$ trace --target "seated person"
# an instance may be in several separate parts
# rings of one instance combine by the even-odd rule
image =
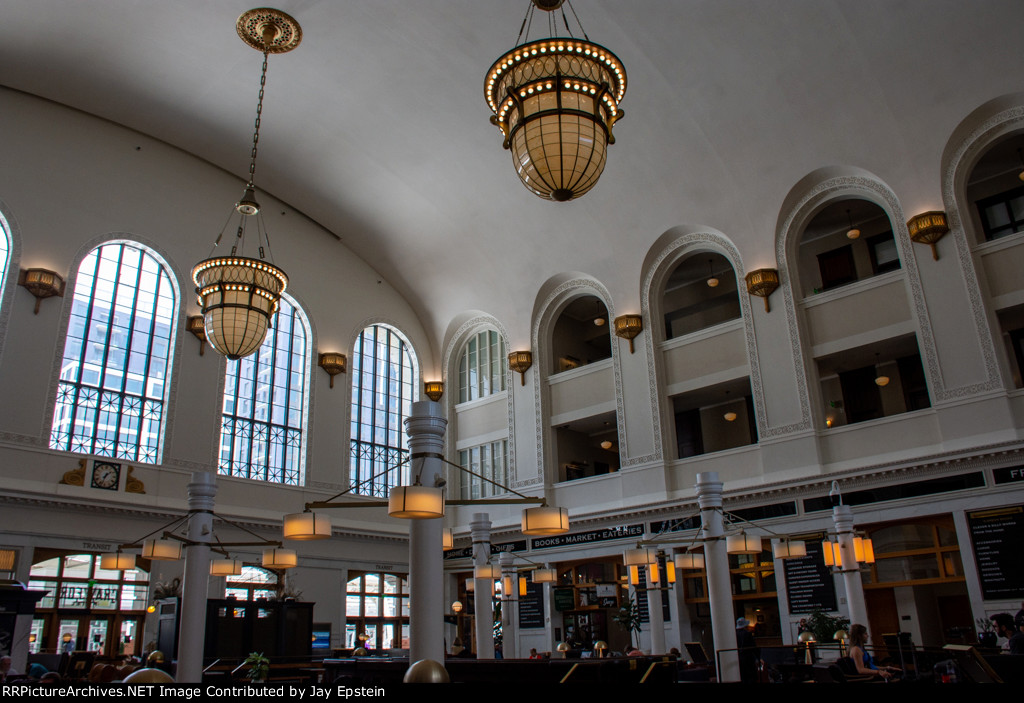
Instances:
[[[900,669],[886,666],[880,667],[875,664],[872,656],[864,650],[867,640],[867,628],[860,624],[853,624],[849,631],[850,655],[858,674],[866,674],[878,676],[887,681],[892,679],[896,674],[900,673]]]

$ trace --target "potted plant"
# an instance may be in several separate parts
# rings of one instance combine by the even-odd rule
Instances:
[[[639,648],[639,634],[641,630],[641,622],[639,606],[634,596],[629,596],[612,620],[627,630],[631,646],[633,643],[633,632],[637,633],[637,640],[636,644]]]
[[[265,683],[267,679],[269,671],[269,659],[264,656],[263,653],[251,652],[243,663],[248,667],[245,677],[253,683]]]

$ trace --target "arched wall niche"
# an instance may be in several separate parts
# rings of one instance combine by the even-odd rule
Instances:
[[[657,328],[644,336],[643,347],[648,358],[648,373],[653,416],[657,425],[655,432],[657,458],[674,456],[675,452],[666,450],[675,444],[673,402],[667,395],[667,373],[662,349],[666,342],[667,333],[664,327],[664,313],[663,294],[666,284],[680,263],[708,252],[716,254],[727,262],[735,276],[746,358],[749,369],[750,390],[753,403],[758,435],[763,436],[766,429],[765,399],[752,320],[750,297],[745,290],[745,271],[741,255],[729,237],[720,231],[697,225],[679,225],[668,230],[655,241],[645,258],[640,290],[642,311],[645,321]]]
[[[784,200],[776,231],[776,251],[783,301],[789,335],[801,413],[801,420],[785,430],[824,428],[826,419],[817,370],[817,363],[812,352],[811,334],[801,303],[804,299],[798,269],[798,250],[803,234],[818,214],[831,205],[848,200],[864,200],[879,206],[891,224],[902,270],[903,289],[911,311],[913,332],[918,346],[930,396],[933,403],[937,400],[941,383],[937,353],[924,302],[921,279],[906,224],[906,217],[898,200],[892,190],[874,174],[853,166],[831,166],[813,171],[798,182]]]
[[[554,430],[551,426],[552,404],[549,377],[554,366],[552,339],[556,322],[563,311],[575,300],[589,296],[597,298],[606,309],[608,321],[606,327],[611,328],[615,315],[610,293],[602,283],[588,274],[577,272],[568,272],[551,277],[541,287],[535,302],[531,335],[531,344],[533,352],[533,366],[530,370],[533,376],[536,419],[537,465],[544,467],[543,478],[546,487],[559,481],[559,463]],[[616,418],[617,450],[620,457],[628,456],[625,439],[621,371],[619,363],[619,339],[609,330],[611,341],[611,366],[614,383],[609,401],[614,401]]]

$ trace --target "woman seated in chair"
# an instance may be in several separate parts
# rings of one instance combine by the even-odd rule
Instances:
[[[850,656],[856,668],[858,674],[863,674],[877,676],[887,681],[891,680],[894,676],[901,672],[899,668],[885,666],[880,667],[875,664],[872,656],[865,651],[868,633],[866,627],[860,624],[853,624],[849,630]]]

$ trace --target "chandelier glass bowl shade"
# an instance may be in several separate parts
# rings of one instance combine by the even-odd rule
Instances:
[[[595,185],[605,166],[607,145],[614,143],[612,126],[623,114],[619,106],[626,90],[626,73],[621,61],[610,51],[589,41],[572,38],[549,38],[523,44],[502,55],[489,69],[485,83],[485,97],[493,113],[491,121],[502,130],[505,148],[511,150],[516,171],[524,185],[537,195],[548,200],[567,201],[580,197]]]
[[[246,357],[257,351],[263,342],[288,281],[285,272],[266,261],[238,256],[208,258],[193,268],[193,279],[197,287],[198,303],[202,309],[206,339],[218,352],[233,360]]]

